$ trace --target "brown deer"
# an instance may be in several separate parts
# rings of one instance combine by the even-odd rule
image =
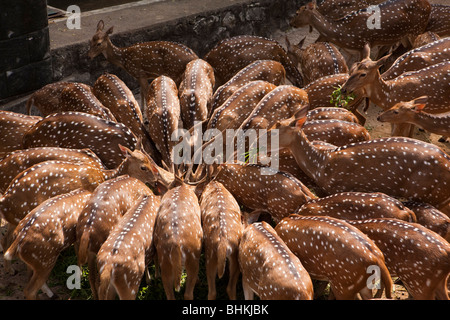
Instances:
[[[400,201],[383,193],[344,192],[343,193],[338,193],[325,197],[313,199],[304,204],[296,213],[303,216],[328,216],[345,220],[361,220],[373,218],[393,218],[411,222],[416,222],[416,214]]]
[[[431,7],[428,1],[424,0],[389,0],[377,5],[380,15],[385,18],[379,26],[370,27],[369,24],[373,18],[374,11],[370,7],[356,11],[336,20],[331,19],[321,14],[317,9],[316,1],[314,0],[298,10],[295,17],[290,22],[291,26],[298,28],[309,25],[318,31],[322,37],[323,41],[331,42],[341,48],[346,50],[360,53],[361,59],[364,46],[368,43],[371,47],[385,45],[393,45],[400,41],[410,41],[425,31],[428,21],[430,15]]]
[[[450,60],[450,38],[443,38],[445,39],[440,39],[411,50],[405,53],[396,59],[389,69],[381,74],[382,79],[386,81],[392,80],[409,71],[416,71],[436,64]]]
[[[286,72],[287,79],[294,85],[299,87],[303,87],[303,80],[301,74],[293,63],[289,58],[283,47],[276,41],[263,37],[247,35],[242,35],[222,40],[203,57],[214,69],[217,84],[221,85],[225,83],[244,67],[257,60],[272,60],[280,62],[283,66]]]
[[[181,115],[183,122],[183,126],[185,129],[189,129],[193,127],[196,120],[201,122],[206,121],[210,113],[213,93],[214,93],[215,81],[214,71],[210,64],[201,59],[197,59],[190,62],[186,65],[186,69],[183,75],[179,88],[179,92]]]
[[[63,112],[50,115],[46,117],[34,125],[23,137],[23,148],[48,147],[57,147],[81,149],[85,148],[89,148],[100,158],[107,168],[116,168],[123,161],[124,156],[119,147],[119,144],[133,150],[137,144],[137,139],[130,129],[123,124],[109,121],[92,115],[80,112]]]
[[[206,272],[209,290],[207,299],[212,300],[216,299],[216,276],[223,277],[228,259],[229,277],[228,285],[226,289],[229,299],[236,300],[236,287],[240,272],[238,260],[238,253],[239,243],[243,233],[242,217],[240,208],[238,203],[231,193],[219,182],[213,180],[207,184],[202,193],[199,201],[202,217],[202,226],[204,237],[204,242],[206,262]]]
[[[41,203],[51,197],[71,191],[78,188],[82,188],[87,190],[92,191],[99,185],[105,181],[126,174],[141,180],[153,187],[155,187],[156,182],[160,177],[153,161],[138,148],[133,151],[125,147],[120,146],[125,158],[117,168],[108,170],[83,164],[63,161],[46,161],[32,166],[16,176],[0,199],[0,213],[11,225],[17,225],[26,214]]]
[[[284,242],[270,225],[264,221],[251,224],[246,227],[239,245],[239,251],[238,256],[242,274],[242,284],[244,292],[244,296],[246,300],[253,300],[255,293],[262,300],[313,300],[313,287],[311,278],[299,259],[295,256]]]
[[[218,165],[218,172],[215,176],[215,181],[222,183],[227,190],[231,192],[238,202],[253,211],[249,219],[256,219],[260,213],[265,212],[270,214],[275,222],[279,221],[290,214],[298,210],[303,204],[316,197],[302,182],[289,173],[273,170],[273,174],[262,174],[261,170],[263,166],[252,164],[235,164],[226,163]]]
[[[448,5],[433,3],[431,6],[431,10],[429,20],[427,26],[426,31],[431,31],[437,34],[442,37],[446,37],[450,36],[450,22],[448,18],[450,14],[450,5]]]
[[[173,79],[178,85],[185,70],[187,63],[199,57],[191,49],[184,45],[179,43],[167,41],[152,41],[134,44],[128,47],[120,48],[113,45],[109,37],[113,30],[113,26],[104,32],[104,23],[101,19],[97,26],[97,30],[90,42],[90,47],[88,56],[92,59],[101,54],[111,63],[124,69],[132,76],[140,82],[141,106],[145,106],[145,97],[147,96],[148,80],[157,78],[158,76],[165,75]]]
[[[441,149],[434,145],[414,139],[398,137],[374,139],[333,149],[318,149],[307,138],[300,126],[306,121],[305,117],[300,119],[287,119],[278,123],[274,127],[279,135],[279,148],[289,148],[301,169],[321,188],[328,194],[353,191],[366,192],[381,192],[391,196],[404,198],[432,204],[441,210],[450,204],[450,157]]]
[[[81,83],[69,83],[61,92],[60,97],[60,101],[58,105],[53,106],[53,108],[49,110],[42,110],[41,113],[45,116],[55,113],[60,113],[66,111],[85,112],[99,117],[109,121],[115,122],[117,121],[114,115],[110,110],[110,109],[103,105],[101,101],[96,97],[92,91],[92,87]]]
[[[428,99],[426,95],[406,102],[399,102],[391,108],[378,115],[377,120],[383,122],[387,122],[395,124],[401,124],[406,123],[413,124],[429,132],[443,136],[438,140],[441,142],[445,142],[450,135],[450,111],[443,113],[433,114],[427,113],[424,109],[426,106]]]
[[[213,112],[225,103],[230,96],[234,94],[237,90],[246,85],[250,82],[259,80],[268,82],[276,86],[285,84],[286,72],[283,66],[280,62],[272,60],[256,60],[245,67],[235,74],[232,78],[215,90],[212,100],[212,104],[211,111]]]
[[[354,12],[368,7],[371,5],[379,4],[385,0],[324,0],[317,6],[317,10],[322,14],[332,19],[338,19],[343,17]]]
[[[376,219],[360,220],[349,220],[348,223],[359,229],[369,237],[383,253],[387,267],[392,275],[398,276],[412,297],[417,300],[428,300],[432,299],[449,300],[447,289],[447,281],[450,271],[450,244],[434,232],[418,224],[406,222],[397,219],[381,218]]]
[[[193,293],[198,276],[199,266],[199,262],[202,246],[203,233],[201,223],[201,211],[196,194],[191,186],[184,183],[176,187],[172,188],[163,195],[156,219],[154,234],[154,242],[157,254],[157,258],[161,272],[161,276],[166,296],[168,300],[175,300],[174,289],[179,292],[183,267],[186,271],[187,277],[184,295],[184,299],[191,300],[194,298]]]
[[[73,84],[73,82],[60,81],[58,82],[48,84],[37,90],[28,98],[26,105],[27,114],[30,115],[33,105],[37,108],[42,115],[46,115],[51,114],[60,103],[61,92],[69,85]]]
[[[59,254],[75,242],[76,237],[75,230],[79,215],[91,195],[90,191],[79,189],[76,190],[50,198],[42,203],[25,216],[18,225],[14,233],[15,240],[8,249],[5,254],[5,260],[12,260],[16,255],[24,262],[32,272],[32,276],[24,290],[25,298],[29,300],[35,300],[40,287],[49,297],[54,298],[56,297],[46,284],[48,278],[57,261]]]
[[[102,104],[108,108],[117,120],[117,122],[123,123],[126,126],[132,131],[137,138],[141,138],[144,149],[156,162],[160,162],[160,156],[157,151],[153,141],[150,136],[144,124],[142,111],[132,92],[131,91],[122,80],[115,75],[109,73],[105,73],[95,81],[92,89],[95,96],[100,100]]]
[[[138,292],[146,267],[150,262],[153,257],[154,252],[153,239],[153,232],[157,213],[160,203],[160,199],[151,193],[144,196],[132,207],[123,216],[111,232],[108,237],[99,250],[97,257],[97,269],[99,270],[100,282],[98,295],[100,300],[112,300],[117,292],[120,300],[134,300]]]
[[[333,119],[350,122],[360,124],[358,119],[353,113],[346,109],[338,107],[319,107],[308,111],[307,116],[307,121],[316,120],[320,120]]]
[[[0,159],[4,158],[7,154],[13,151],[23,149],[22,141],[23,137],[28,130],[34,125],[42,119],[42,117],[36,116],[26,115],[10,111],[0,110]]]
[[[426,32],[422,34],[417,37],[416,38],[413,43],[413,48],[418,48],[433,42],[437,41],[441,39],[436,33],[429,31]]]
[[[385,80],[380,76],[379,69],[387,58],[386,56],[376,61],[370,60],[370,50],[366,45],[365,57],[362,61],[355,64],[350,71],[350,76],[345,84],[341,87],[341,92],[345,94],[353,92],[364,92],[364,96],[370,99],[370,101],[384,110],[388,110],[397,103],[403,101],[409,101],[412,95],[416,96],[428,95],[428,102],[425,111],[431,113],[441,113],[449,111],[448,100],[444,97],[450,97],[450,87],[445,79],[449,76],[450,70],[450,61],[443,62],[415,71],[405,73],[391,80]],[[410,124],[399,126],[393,126],[391,134],[396,135],[409,136],[412,129]]]
[[[174,173],[173,154],[173,147],[178,142],[171,139],[173,132],[182,127],[181,122],[181,110],[176,83],[170,78],[166,76],[160,76],[152,81],[148,90],[148,94],[146,98],[147,103],[144,110],[144,116],[148,122],[146,122],[147,128],[157,148],[161,155],[162,160],[170,171]]]
[[[48,147],[43,147],[39,148],[34,148],[19,150],[12,152],[2,160],[0,162],[0,193],[3,194],[6,190],[8,186],[15,177],[23,171],[38,163],[46,161],[55,160],[81,163],[100,168],[106,169],[98,157],[89,149],[75,149]]]
[[[370,267],[379,267],[381,280],[386,288],[386,297],[390,299],[393,284],[382,253],[371,239],[355,227],[340,219],[323,216],[302,216],[293,214],[278,223],[275,230],[288,247],[300,260],[313,279],[330,282],[332,293],[337,300],[351,300],[356,299],[358,292],[370,289],[369,285]]]
[[[356,123],[333,119],[326,119],[322,120],[310,120],[306,121],[302,128],[308,139],[308,140],[313,141],[317,140],[329,143],[335,146],[344,146],[348,144],[370,140],[371,138],[369,133],[366,128]]]
[[[306,85],[322,77],[334,74],[348,73],[348,67],[345,59],[337,47],[330,43],[326,42],[317,42],[309,45],[302,49],[306,36],[296,45],[291,44],[287,36],[285,37],[288,55],[295,65],[299,65],[304,79],[304,84]]]
[[[412,211],[413,211],[417,219],[417,223],[418,223],[431,230],[435,232],[445,239],[450,243],[450,217],[434,207],[430,205],[425,203],[421,203],[410,201],[404,203],[404,205]]]
[[[152,194],[151,190],[141,181],[127,175],[122,175],[104,182],[97,186],[93,191],[92,195],[80,215],[76,227],[77,250],[78,264],[81,266],[87,263],[89,270],[89,280],[94,299],[98,299],[99,281],[97,265],[97,256],[100,249],[114,228],[119,222],[128,210],[141,200],[143,196],[148,196]]]
[[[349,76],[348,74],[333,74],[335,75],[326,76],[312,82],[303,88],[308,94],[309,108],[311,110],[318,108],[327,107],[335,107],[335,104],[331,101],[332,93],[337,89],[343,85],[348,80]],[[361,125],[364,125],[366,121],[366,117],[360,113],[358,109],[364,102],[364,98],[362,92],[358,92],[355,99],[349,102],[350,103],[346,106],[357,118]]]

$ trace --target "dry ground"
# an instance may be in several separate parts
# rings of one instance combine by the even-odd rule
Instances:
[[[13,262],[13,266],[18,272],[14,275],[6,274],[3,265],[3,256],[0,256],[0,300],[19,300],[23,299],[23,289],[28,280],[26,268],[22,262],[17,260]],[[372,104],[366,115],[367,119],[366,127],[369,131],[372,138],[385,137],[390,136],[390,125],[385,123],[381,123],[376,120],[377,116],[382,110]],[[306,35],[305,45],[314,42],[317,38],[318,34],[314,31],[310,34],[308,28],[301,29],[292,29],[285,32],[279,31],[273,34],[272,38],[278,41],[285,47],[284,36],[287,34],[292,43],[296,43]],[[443,149],[450,154],[450,143],[442,143],[438,142],[439,136],[416,130],[414,137],[421,140],[435,144]],[[68,289],[63,286],[52,286],[50,280],[49,285],[53,291],[59,295],[63,299],[68,299],[70,296]],[[408,294],[404,287],[400,285],[395,285],[395,291],[394,295],[396,299],[408,299]],[[450,4],[450,0],[430,0],[431,3]],[[39,298],[44,299],[48,299],[44,294],[40,294]],[[5,230],[2,227],[0,231]]]

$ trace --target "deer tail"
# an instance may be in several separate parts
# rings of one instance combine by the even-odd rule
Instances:
[[[78,263],[80,266],[86,264],[88,261],[88,255],[90,235],[89,231],[85,231],[82,235],[80,241],[78,251]]]

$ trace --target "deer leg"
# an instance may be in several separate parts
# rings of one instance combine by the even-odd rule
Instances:
[[[238,253],[237,251],[233,253],[232,253],[229,258],[229,281],[227,287],[227,293],[230,300],[236,300],[236,289],[239,276],[240,272],[238,261]]]
[[[245,300],[253,300],[254,298],[254,293],[249,284],[243,279],[242,282],[243,289],[244,295]]]
[[[206,268],[208,287],[209,291],[208,292],[208,300],[215,300],[216,298],[216,287],[217,265],[217,255],[215,251],[213,250],[207,250],[208,254],[207,252]]]
[[[125,271],[114,280],[114,286],[116,291],[119,296],[120,300],[136,300],[136,295],[139,289],[140,282],[136,275],[131,275],[126,272]],[[109,290],[112,291],[114,290]]]
[[[97,265],[96,258],[96,254],[91,252],[89,252],[88,262],[89,274],[89,280],[93,297],[94,301],[99,299],[98,295],[99,283]]]
[[[167,300],[175,300],[174,289],[174,282],[175,278],[173,272],[174,272],[173,267],[170,263],[168,264],[164,264],[166,263],[162,262],[161,267],[161,276],[163,284],[164,289],[166,294]]]
[[[5,253],[13,241],[13,232],[15,227],[8,223],[6,234],[1,238],[1,240],[0,244],[4,253]],[[4,268],[7,273],[11,275],[15,275],[17,272],[12,266],[11,262],[8,260],[4,259]]]
[[[187,255],[186,258],[186,272],[187,274],[185,291],[184,295],[184,299],[187,300],[193,300],[194,296],[193,292],[198,276],[199,264],[199,260],[200,252],[197,254]]]
[[[450,300],[449,295],[449,293],[447,287],[448,276],[446,277],[445,277],[440,281],[436,287],[435,292],[436,298],[439,300]]]
[[[33,273],[32,276],[24,290],[24,295],[27,300],[36,300],[39,289],[42,288],[45,293],[51,298],[53,295],[53,293],[48,287],[45,283],[48,278],[53,267],[53,264],[51,267],[46,269],[40,270],[33,269]]]

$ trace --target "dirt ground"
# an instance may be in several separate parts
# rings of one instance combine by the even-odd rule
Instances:
[[[13,267],[16,271],[16,275],[6,273],[4,267],[3,255],[0,255],[0,300],[20,300],[24,299],[23,293],[23,289],[28,281],[27,271],[25,265],[19,260],[13,261]],[[376,120],[377,116],[382,110],[372,104],[366,113],[367,119],[366,127],[369,131],[372,138],[385,137],[390,136],[390,124],[385,123],[381,123]],[[300,29],[292,29],[285,32],[279,31],[273,34],[272,38],[278,41],[285,47],[285,42],[284,38],[286,34],[292,43],[296,43],[306,35],[305,45],[313,42],[318,38],[318,33],[314,31],[310,33],[307,27]],[[416,130],[414,138],[435,144],[450,154],[450,143],[442,143],[438,142],[439,136]],[[53,292],[57,294],[60,298],[65,300],[70,298],[70,291],[64,286],[51,286],[51,278],[48,283]],[[395,299],[408,299],[408,294],[403,286],[396,284],[394,294]],[[431,0],[432,3],[450,4],[450,0]],[[38,295],[40,299],[49,299],[42,293]],[[0,228],[0,232],[5,232],[4,226]]]

